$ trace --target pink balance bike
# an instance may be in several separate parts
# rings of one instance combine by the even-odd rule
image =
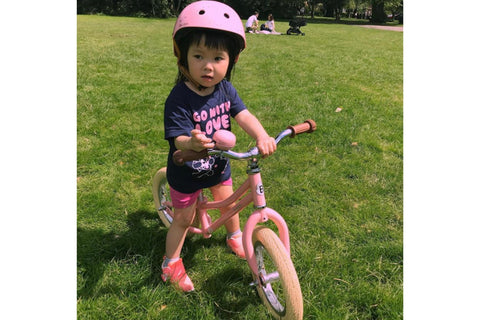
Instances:
[[[277,319],[303,319],[303,300],[300,286],[296,272],[290,257],[290,244],[287,224],[280,214],[270,208],[266,207],[264,189],[258,164],[259,150],[255,147],[244,153],[239,153],[228,150],[235,145],[235,136],[229,131],[220,130],[221,134],[214,136],[216,148],[198,152],[177,150],[174,154],[174,160],[176,164],[181,165],[186,161],[191,161],[205,158],[209,156],[221,156],[236,160],[248,160],[247,170],[248,178],[230,197],[222,201],[208,201],[202,192],[197,201],[196,216],[200,223],[199,227],[190,226],[189,232],[196,234],[201,234],[208,239],[214,231],[218,229],[229,219],[253,202],[254,209],[243,228],[243,244],[248,264],[252,272],[254,280],[252,285],[256,286],[259,295],[262,301]],[[164,225],[169,228],[173,220],[174,212],[170,201],[165,167],[158,170],[153,179],[153,195],[158,214]],[[301,133],[312,132],[317,128],[314,120],[308,120],[301,124],[290,126],[276,137],[276,143],[288,136],[293,137]],[[213,209],[218,209],[232,204],[237,203],[234,207],[213,222],[206,211]],[[256,226],[267,221],[272,220],[278,229],[279,236],[272,230],[264,226]]]

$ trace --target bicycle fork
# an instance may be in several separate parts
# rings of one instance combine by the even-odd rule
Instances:
[[[259,277],[258,266],[254,251],[254,245],[252,242],[252,234],[257,224],[266,222],[271,219],[278,228],[279,237],[285,248],[288,255],[290,256],[290,248],[289,233],[287,225],[282,216],[273,209],[266,207],[266,203],[263,184],[261,179],[260,170],[256,165],[256,161],[253,160],[249,165],[247,172],[249,174],[250,186],[251,186],[255,211],[249,217],[244,227],[243,236],[243,244],[246,256],[246,259],[251,269],[256,276]],[[278,275],[272,274],[266,276],[265,279],[259,279],[263,282],[269,282],[279,277]]]

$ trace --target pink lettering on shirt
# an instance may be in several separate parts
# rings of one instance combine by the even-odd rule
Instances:
[[[211,108],[207,110],[201,110],[203,111],[193,113],[193,119],[195,123],[195,129],[202,130],[203,125],[206,135],[212,135],[216,131],[222,129],[226,129],[230,128],[229,115],[227,114],[230,109],[230,101],[226,102]]]

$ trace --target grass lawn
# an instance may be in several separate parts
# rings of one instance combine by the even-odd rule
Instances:
[[[306,36],[280,36],[247,34],[247,48],[241,55],[232,80],[243,100],[271,135],[276,135],[288,125],[314,118],[318,128],[315,133],[283,141],[276,153],[261,163],[268,205],[282,214],[290,228],[293,261],[302,287],[305,319],[403,319],[403,33],[361,28],[349,25],[310,23],[302,29]],[[163,137],[163,106],[176,76],[176,61],[172,51],[171,33],[175,19],[162,20],[97,16],[78,16],[77,81],[78,88],[77,133],[77,310],[79,319],[271,319],[250,284],[251,278],[247,264],[226,252],[223,228],[207,240],[197,237],[187,240],[181,255],[197,290],[190,294],[180,293],[162,282],[160,265],[164,252],[166,231],[156,214],[151,193],[151,179],[158,168],[165,166],[168,146]],[[237,135],[237,151],[246,151],[254,142],[236,126],[232,129]],[[235,187],[244,179],[245,163],[232,163]],[[288,22],[277,22],[277,30],[285,32],[288,28]],[[244,223],[249,213],[246,209],[240,219]]]

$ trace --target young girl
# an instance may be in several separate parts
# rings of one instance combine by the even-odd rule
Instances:
[[[233,193],[229,161],[218,157],[210,157],[197,161],[187,162],[185,166],[176,166],[173,162],[172,155],[177,150],[201,150],[215,147],[211,137],[219,129],[231,130],[230,117],[233,117],[240,127],[256,140],[257,147],[263,156],[271,155],[276,149],[275,139],[269,136],[255,116],[248,111],[230,81],[231,73],[240,53],[246,46],[245,35],[240,17],[233,9],[222,3],[214,1],[197,1],[187,6],[181,13],[176,22],[173,33],[174,52],[178,60],[178,72],[176,84],[165,103],[165,138],[170,144],[167,168],[167,176],[175,214],[166,239],[166,251],[162,266],[162,279],[177,285],[184,291],[193,291],[194,287],[184,268],[180,255],[188,227],[194,222],[196,202],[201,189],[209,187],[215,201],[223,200]],[[225,223],[227,234],[227,244],[238,257],[245,258],[238,214]]]
[[[272,14],[269,14],[266,23],[266,28],[273,34],[281,34],[275,30],[275,24],[274,19]]]

